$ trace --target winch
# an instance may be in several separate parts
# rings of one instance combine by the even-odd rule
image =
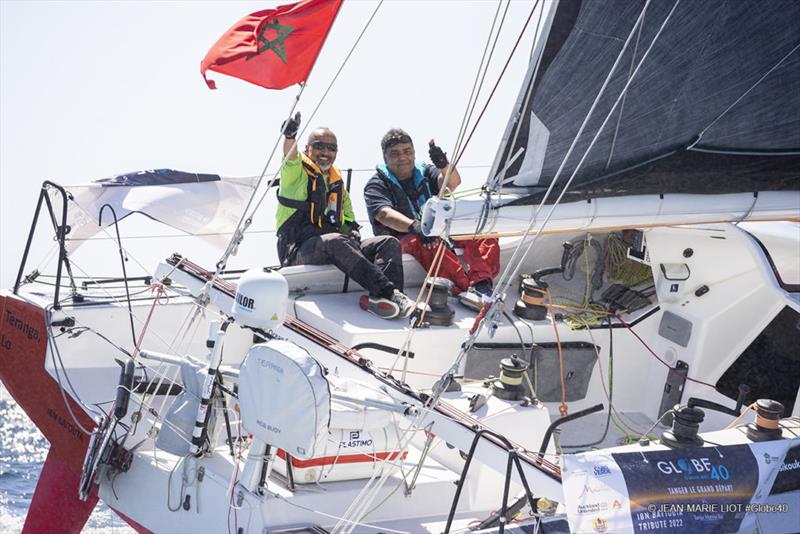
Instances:
[[[505,358],[500,361],[500,377],[492,385],[494,395],[499,398],[506,400],[522,400],[525,396],[524,375],[528,369],[528,363],[521,359],[518,355],[514,354],[509,358]]]
[[[705,413],[703,410],[694,407],[677,405],[674,407],[672,427],[662,433],[660,441],[665,445],[672,448],[685,448],[702,446],[704,442],[702,438],[698,436],[699,427],[704,419]]]
[[[451,292],[452,286],[452,282],[446,278],[438,277],[427,277],[423,286],[423,295],[428,295],[430,291],[430,297],[428,301],[429,309],[425,312],[423,320],[433,326],[448,326],[452,325],[455,312],[448,304],[448,298]]]
[[[784,406],[779,402],[769,399],[759,399],[756,403],[756,415],[755,422],[747,424],[747,436],[750,440],[758,442],[779,439],[782,437],[782,430],[779,423],[784,411]]]
[[[533,321],[542,320],[546,319],[548,309],[546,303],[545,294],[548,287],[547,283],[531,277],[526,277],[521,280],[520,287],[520,298],[516,303],[513,309],[513,313],[520,318]]]

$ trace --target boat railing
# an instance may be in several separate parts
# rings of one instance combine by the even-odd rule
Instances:
[[[61,286],[62,267],[66,267],[73,291],[73,295],[77,295],[77,290],[65,247],[66,235],[72,230],[67,223],[68,200],[72,199],[72,195],[60,185],[47,180],[42,183],[37,204],[14,286],[13,293],[17,294],[22,281],[22,277],[28,257],[43,203],[46,205],[59,247],[59,258],[57,268],[53,301],[53,309],[60,309],[59,297]],[[49,189],[56,190],[61,196],[62,207],[61,214],[61,224],[59,225],[49,193]],[[24,281],[32,281],[38,274],[37,270],[26,277]]]

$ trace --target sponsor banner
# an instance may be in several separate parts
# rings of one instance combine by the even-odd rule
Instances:
[[[564,489],[570,532],[592,533],[617,532],[631,532],[633,528],[631,518],[628,491],[622,471],[615,461],[610,452],[595,451],[587,453],[562,456],[562,483]]]
[[[761,443],[669,450],[646,450],[622,453],[596,451],[562,457],[563,481],[568,518],[573,532],[696,533],[725,531],[733,532],[755,526],[755,512],[761,512],[781,467],[785,467],[783,459],[792,444],[797,445],[800,440],[783,440]]]
[[[796,444],[790,448],[786,455],[772,488],[770,494],[773,495],[800,490],[800,444]]]

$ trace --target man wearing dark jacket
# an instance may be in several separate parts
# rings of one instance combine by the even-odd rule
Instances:
[[[391,236],[380,236],[361,240],[349,196],[338,168],[333,165],[338,151],[337,138],[329,128],[318,128],[310,132],[304,154],[297,152],[295,139],[300,123],[300,113],[283,124],[285,163],[282,167],[278,195],[279,204],[276,216],[279,258],[282,266],[305,264],[332,264],[370,292],[361,297],[360,304],[362,308],[386,319],[409,316],[414,304],[403,293],[402,254],[398,240]]]
[[[415,151],[411,137],[402,129],[392,129],[382,138],[381,145],[384,162],[377,166],[376,173],[366,184],[364,194],[369,216],[375,235],[390,235],[399,237],[403,252],[413,255],[427,271],[431,267],[439,239],[426,237],[421,233],[420,221],[423,204],[445,187],[452,192],[462,181],[456,168],[449,169],[449,176],[445,185],[449,163],[444,153],[431,139],[429,154],[434,165],[427,164],[415,161]],[[458,257],[449,249],[445,251],[438,275],[453,281],[453,293],[457,294],[470,288],[487,296],[492,293],[492,281],[499,271],[499,246],[497,238],[459,241],[464,250],[464,258],[469,270],[464,269]]]

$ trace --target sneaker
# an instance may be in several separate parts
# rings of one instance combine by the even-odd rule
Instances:
[[[384,319],[395,319],[400,313],[400,307],[395,301],[396,293],[396,289],[394,294],[391,299],[392,300],[380,297],[374,297],[367,295],[362,295],[359,301],[359,305],[362,309],[370,312]]]
[[[461,292],[458,297],[459,302],[466,307],[474,311],[478,312],[482,309],[484,304],[482,295],[475,291],[474,287],[471,287],[466,291]]]
[[[491,280],[483,280],[474,284],[472,287],[476,293],[487,297],[491,297],[493,290],[493,285]]]
[[[391,300],[398,306],[399,310],[399,316],[403,318],[407,318],[412,312],[415,308],[414,302],[410,299],[402,292],[396,289],[395,290]]]

